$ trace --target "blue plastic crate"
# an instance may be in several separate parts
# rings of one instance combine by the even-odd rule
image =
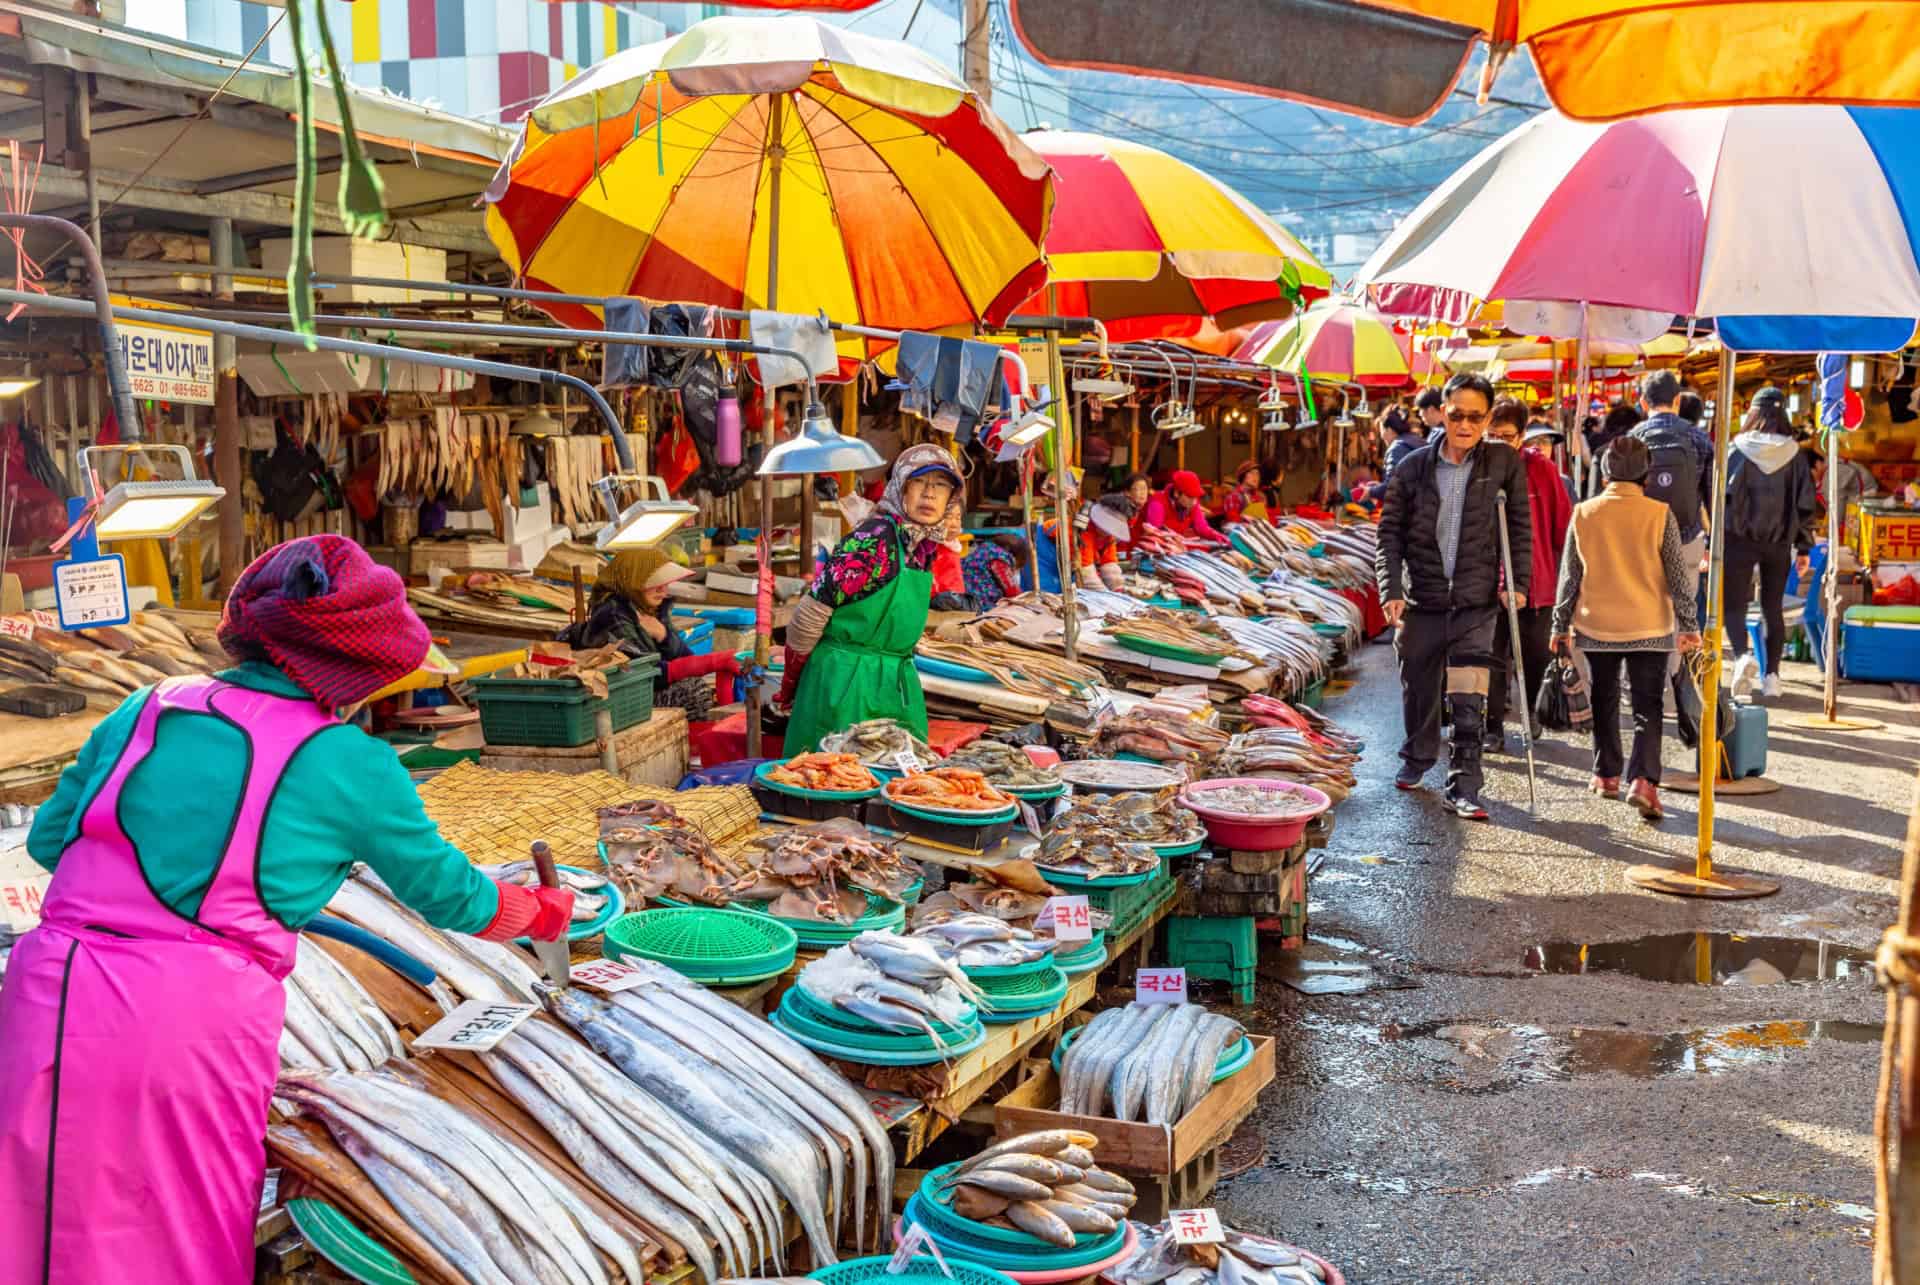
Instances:
[[[681,632],[687,642],[692,655],[711,655],[714,645],[714,625],[707,621],[699,621],[682,628]]]
[[[1901,622],[1863,621],[1854,618],[1855,608],[1848,611],[1841,630],[1840,671],[1847,679],[1883,682],[1920,682],[1920,625]]]

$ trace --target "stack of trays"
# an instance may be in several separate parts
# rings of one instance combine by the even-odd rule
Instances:
[[[957,1026],[930,1023],[934,1038],[920,1030],[905,1032],[883,1029],[817,999],[802,985],[794,985],[786,991],[780,1004],[769,1020],[793,1039],[827,1056],[861,1064],[888,1066],[922,1065],[945,1061],[977,1048],[986,1038],[978,1012],[969,1005],[964,1022]]]
[[[1011,1024],[1051,1012],[1066,995],[1069,985],[1067,975],[1050,962],[1040,961],[1044,967],[1010,976],[983,978],[970,971],[969,976],[983,992],[978,1002],[981,1020],[989,1024]]]
[[[704,985],[720,987],[745,985],[779,975],[793,964],[799,943],[795,932],[777,919],[747,912],[699,907],[656,908],[621,916],[606,928],[602,954],[617,961],[630,955],[657,961]]]
[[[1017,1229],[1000,1227],[963,1217],[951,1209],[951,1192],[941,1188],[941,1181],[958,1163],[931,1169],[905,1207],[902,1232],[914,1225],[920,1225],[946,1256],[1002,1270],[1026,1273],[1092,1267],[1113,1259],[1125,1247],[1127,1223],[1111,1234],[1083,1233],[1076,1236],[1073,1248],[1062,1248]]]
[[[1078,944],[1071,952],[1056,950],[1051,963],[1061,971],[1070,976],[1098,968],[1106,962],[1108,956],[1104,944],[1105,931],[1096,931],[1088,942]]]

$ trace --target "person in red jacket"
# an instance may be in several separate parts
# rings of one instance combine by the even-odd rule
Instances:
[[[1525,407],[1515,399],[1501,398],[1491,409],[1487,437],[1519,449],[1525,468],[1532,533],[1532,571],[1528,601],[1518,612],[1527,706],[1522,715],[1530,720],[1549,657],[1551,617],[1561,560],[1572,511],[1571,500],[1552,459],[1533,446],[1522,448],[1522,437],[1529,419]],[[1506,753],[1507,743],[1504,721],[1511,694],[1512,638],[1504,620],[1495,631],[1494,659],[1484,736],[1486,751]]]
[[[1141,521],[1143,526],[1160,528],[1194,541],[1224,545],[1229,541],[1210,525],[1205,511],[1198,502],[1206,489],[1198,476],[1190,471],[1180,470],[1173,474],[1167,487],[1149,500],[1143,511]]]

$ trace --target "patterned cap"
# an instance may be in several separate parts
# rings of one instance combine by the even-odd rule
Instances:
[[[265,659],[281,669],[323,706],[335,708],[360,701],[419,667],[431,648],[431,633],[407,603],[405,584],[395,572],[372,561],[359,545],[340,535],[319,535],[286,542],[262,554],[242,572],[226,602],[218,634],[221,646],[238,659]]]

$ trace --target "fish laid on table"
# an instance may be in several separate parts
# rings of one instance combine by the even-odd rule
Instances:
[[[757,844],[767,852],[760,868],[734,886],[734,895],[741,900],[768,901],[793,893],[803,917],[849,922],[866,913],[865,897],[839,898],[837,894],[847,888],[899,901],[924,874],[916,863],[899,855],[891,843],[876,839],[866,827],[848,818],[835,819],[793,828],[760,839]],[[808,911],[808,898],[817,903]]]
[[[949,766],[969,768],[981,772],[992,785],[1003,790],[1009,787],[1035,789],[1057,786],[1061,780],[1057,769],[1038,767],[1023,749],[997,741],[981,740],[954,751],[947,760]]]
[[[1096,1167],[1092,1151],[1098,1140],[1092,1133],[1061,1129],[1019,1135],[991,1145],[946,1174],[940,1184],[957,1215],[992,1225],[1020,1230],[1062,1248],[1072,1248],[1080,1234],[1110,1235],[1120,1227],[1136,1198],[1130,1182]]]
[[[1283,1242],[1226,1227],[1222,1244],[1183,1244],[1176,1240],[1167,1221],[1151,1227],[1141,1226],[1137,1248],[1123,1263],[1106,1270],[1105,1277],[1115,1285],[1160,1285],[1164,1282],[1186,1285],[1317,1285],[1327,1279],[1326,1270],[1316,1259]]]
[[[392,1058],[406,1059],[408,1052],[391,1022],[356,978],[309,938],[301,938],[294,968],[283,983],[288,998],[288,1033],[296,1044],[294,1065],[318,1065],[338,1069],[367,1070]],[[309,1060],[299,1062],[296,1055],[303,1051]]]
[[[1220,1054],[1242,1034],[1239,1023],[1197,1005],[1130,1005],[1101,1012],[1082,1029],[1061,1059],[1060,1111],[1066,1113],[1173,1125],[1207,1094]]]
[[[441,979],[466,999],[532,1001],[536,998],[529,980],[523,985],[510,983],[508,978],[460,947],[459,942],[474,943],[478,940],[432,928],[389,896],[357,878],[345,880],[326,908],[356,923],[411,954],[434,969]],[[533,977],[530,967],[522,964],[528,979]]]
[[[863,764],[895,769],[901,753],[911,753],[921,769],[938,764],[939,758],[929,745],[896,720],[889,718],[875,718],[856,723],[842,731],[823,736],[819,746],[824,752],[852,754]]]
[[[797,984],[822,1005],[838,1009],[882,1029],[925,1034],[937,1044],[942,1042],[931,1024],[937,1021],[949,1027],[961,1026],[973,1013],[967,996],[975,988],[961,976],[963,985],[944,972],[925,981],[908,980],[919,973],[919,960],[903,953],[876,954],[881,962],[846,945],[834,949],[802,968]],[[919,946],[931,949],[931,944],[921,940]]]
[[[650,826],[639,819],[610,821],[603,817],[599,830],[613,878],[632,905],[658,897],[722,907],[732,898],[732,889],[752,873],[746,866],[722,856],[702,832],[675,818]]]
[[[560,885],[576,891],[570,919],[576,923],[591,922],[605,911],[609,899],[604,891],[609,881],[606,877],[570,868],[559,868],[556,872]],[[532,887],[539,883],[539,874],[531,861],[517,861],[495,865],[478,866],[482,873],[497,881]]]

